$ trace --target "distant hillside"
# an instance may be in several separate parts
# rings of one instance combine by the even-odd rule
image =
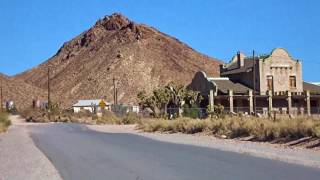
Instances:
[[[163,85],[171,81],[175,81],[184,84],[190,83],[195,72],[202,70],[212,76],[219,76],[219,61],[199,53],[180,41],[146,25],[140,24],[136,24],[120,14],[114,14],[97,21],[93,27],[63,45],[54,56],[42,64],[30,70],[16,76],[15,78],[44,89],[47,88],[47,82],[46,69],[48,65],[52,66],[52,90],[60,99],[65,106],[69,106],[77,100],[82,99],[97,98],[106,97],[108,101],[113,101],[113,92],[112,79],[115,78],[119,89],[119,102],[128,103],[136,103],[136,96],[137,92],[144,89],[149,92],[158,86]]]
[[[14,101],[18,109],[22,109],[27,108],[32,106],[32,100],[33,98],[41,100],[45,100],[46,98],[46,94],[44,90],[40,88],[36,87],[35,87],[20,80],[16,80],[8,77],[2,74],[0,74],[0,81],[2,81],[3,91],[3,102],[11,100]]]

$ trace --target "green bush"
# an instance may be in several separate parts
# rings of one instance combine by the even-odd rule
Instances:
[[[201,113],[199,108],[196,104],[192,104],[190,108],[189,106],[185,104],[183,107],[183,116],[186,117],[193,118],[195,119],[199,117],[200,113]]]

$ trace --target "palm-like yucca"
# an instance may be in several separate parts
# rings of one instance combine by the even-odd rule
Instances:
[[[188,90],[185,86],[171,82],[167,85],[165,87],[161,87],[153,91],[151,95],[147,96],[146,92],[142,91],[138,93],[138,98],[140,101],[140,105],[144,107],[150,108],[153,113],[157,117],[160,115],[165,115],[167,111],[167,107],[169,103],[174,105],[175,107],[179,108],[179,114],[180,116],[182,112],[181,110],[182,106],[186,103],[190,104],[195,103],[198,99],[198,95],[199,93],[194,91]]]

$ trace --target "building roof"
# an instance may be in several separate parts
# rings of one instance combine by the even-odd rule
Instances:
[[[241,73],[248,72],[252,71],[253,65],[253,58],[245,58],[244,61],[244,65],[238,68],[230,69],[224,69],[224,72],[221,72],[221,76],[232,74],[236,74]]]
[[[220,79],[222,80],[216,79],[218,80],[211,80],[217,87],[218,91],[219,91],[226,94],[228,93],[228,90],[233,90],[234,93],[246,93],[250,90],[251,90],[250,88],[240,83],[234,82],[230,80],[226,79]]]
[[[72,106],[74,107],[87,107],[94,106],[98,106],[101,100],[102,99],[96,99],[94,100],[78,100],[78,101],[77,103]],[[111,103],[107,103],[106,101],[106,105],[111,105]]]
[[[303,82],[303,90],[306,91],[310,91],[310,93],[313,93],[320,94],[320,86],[313,84],[305,82]]]

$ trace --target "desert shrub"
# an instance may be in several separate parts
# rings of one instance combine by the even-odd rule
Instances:
[[[0,112],[0,133],[3,132],[5,132],[10,125],[11,125],[11,121],[9,119],[8,114],[4,112]]]
[[[240,119],[233,121],[232,119],[228,121],[229,124],[228,124],[230,131],[230,135],[229,135],[231,138],[236,137],[249,136],[250,134],[250,132],[248,126],[246,126],[246,123],[244,119]],[[249,123],[248,125],[250,125]]]
[[[88,110],[84,109],[80,110],[79,112],[75,113],[74,112],[74,117],[79,118],[83,118],[88,117],[86,118],[92,117],[92,113]]]
[[[197,105],[195,104],[193,104],[189,107],[186,103],[183,107],[183,116],[186,117],[193,118],[195,119],[199,117],[201,112],[201,111]]]
[[[184,123],[186,124],[185,125],[184,129],[185,133],[190,134],[192,134],[202,132],[208,127],[207,122],[208,121],[197,120],[193,120],[189,122]]]
[[[97,121],[99,117],[98,116],[97,114],[92,114],[92,117],[91,115],[92,120],[93,120]]]
[[[8,113],[13,114],[17,114],[18,112],[18,108],[17,110],[16,106],[14,106],[8,110],[7,111]]]
[[[212,118],[224,119],[226,116],[226,114],[224,110],[224,106],[223,106],[220,104],[216,105],[214,105],[214,110],[212,110],[209,104],[206,110],[209,116]]]
[[[215,135],[219,136],[224,135],[229,138],[243,137],[248,136],[252,136],[255,140],[264,141],[268,141],[281,138],[288,139],[295,139],[305,137],[320,137],[320,121],[315,119],[307,118],[301,118],[293,119],[285,118],[274,121],[270,119],[257,118],[253,117],[229,117],[224,119],[218,118],[208,119],[202,120],[198,120],[187,118],[180,118],[173,120],[155,119],[151,119],[143,120],[139,123],[138,128],[148,132],[153,132],[157,131],[162,132],[178,132],[190,134],[199,133],[199,132],[208,131]]]
[[[313,131],[314,135],[313,136],[320,138],[320,124],[319,124],[313,128]]]
[[[27,108],[27,109],[22,110],[20,113],[21,116],[26,119],[27,122],[37,122],[41,123],[45,122],[49,122],[47,114],[48,113],[44,110],[31,108]]]
[[[104,112],[102,116],[98,118],[96,123],[99,124],[121,124],[121,119],[117,117],[114,113],[110,111],[105,111],[107,112]]]
[[[127,112],[123,118],[122,117],[121,123],[124,124],[134,124],[139,122],[140,120],[139,115],[138,117],[137,113],[131,112],[128,113]]]

